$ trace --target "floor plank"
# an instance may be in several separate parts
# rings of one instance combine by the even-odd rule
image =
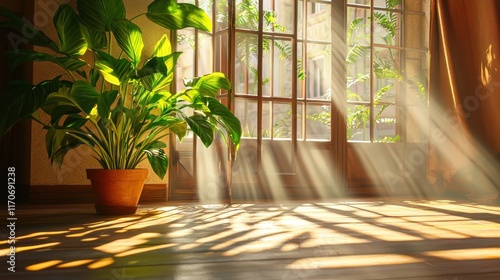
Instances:
[[[19,205],[15,217],[15,273],[8,271],[10,265],[4,261],[0,275],[1,279],[420,279],[427,280],[500,279],[500,206],[444,200],[376,199],[365,198],[330,201],[299,201],[255,203],[234,203],[228,207],[175,203],[143,204],[135,215],[115,217],[97,216],[91,204],[65,205]],[[0,255],[10,257],[8,239],[0,240]]]

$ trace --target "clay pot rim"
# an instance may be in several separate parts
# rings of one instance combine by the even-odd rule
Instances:
[[[90,169],[86,169],[87,179],[94,180],[98,180],[102,178],[107,174],[113,174],[113,176],[120,177],[132,177],[137,180],[144,180],[147,178],[148,174],[148,169],[144,168],[128,169],[113,169],[93,168],[88,168]]]

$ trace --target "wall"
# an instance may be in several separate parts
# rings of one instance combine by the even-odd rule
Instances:
[[[14,168],[15,180],[15,198],[17,203],[29,200],[30,188],[30,136],[31,130],[30,121],[23,121],[16,125],[0,139],[0,171],[0,180],[7,183],[7,170]],[[25,64],[13,70],[7,63],[5,52],[12,50],[15,44],[13,33],[11,33],[6,30],[0,30],[0,38],[2,38],[0,45],[0,89],[3,90],[9,80],[16,79],[31,79],[32,73],[31,64]],[[33,0],[23,2],[19,1],[4,1],[0,2],[0,7],[7,8],[19,15],[28,17],[32,14]],[[2,196],[0,200],[6,200],[8,196]]]

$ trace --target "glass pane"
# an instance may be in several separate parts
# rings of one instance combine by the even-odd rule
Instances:
[[[278,1],[263,1],[264,15],[264,31],[271,32],[282,33],[286,33],[290,34],[294,32],[293,25],[294,27],[294,4],[295,0],[280,0]]]
[[[258,6],[259,8],[258,0],[236,0],[236,7],[235,24],[236,28],[246,29],[251,30],[257,31],[259,24],[259,15]]]
[[[303,133],[304,128],[303,124],[305,121],[306,116],[305,107],[302,102],[301,102],[297,104],[297,139],[302,140],[304,139],[304,131]]]
[[[379,44],[394,46],[400,46],[400,29],[401,13],[392,12],[384,11],[375,11],[374,22],[374,43]]]
[[[330,5],[320,3],[310,2],[307,5],[308,12],[307,13],[307,31],[307,39],[312,40],[331,41],[331,32],[332,28],[331,23],[331,10]]]
[[[370,21],[368,20],[370,13],[370,9],[347,7],[347,21],[348,25],[347,34],[347,38],[346,38],[348,46],[356,46],[354,45],[369,46],[370,44]]]
[[[204,75],[208,73],[213,72],[213,53],[212,45],[213,47],[212,40],[212,35],[202,32],[198,32],[198,46],[197,44],[198,52],[197,50],[198,57],[198,71],[197,76]]]
[[[297,85],[297,98],[300,99],[304,99],[306,94],[306,80],[307,76],[303,58],[303,50],[302,43],[297,44],[297,60],[298,58],[297,65],[297,80],[298,78]]]
[[[228,28],[229,17],[228,12],[228,3],[230,3],[226,0],[216,0],[216,12],[215,31],[220,30]]]
[[[306,139],[309,140],[313,139],[318,140],[329,140],[330,138],[331,117],[330,106],[318,105],[308,105],[306,109]]]
[[[176,86],[177,90],[184,89],[183,78],[191,78],[196,76],[194,65],[195,56],[194,45],[194,29],[184,29],[177,32],[177,51],[182,52],[182,54],[179,58],[177,62],[176,69]]]
[[[291,41],[285,40],[274,40],[274,54],[273,77],[273,96],[278,97],[292,97],[292,82],[294,78],[293,74],[292,61],[292,45]]]
[[[326,99],[327,90],[331,88],[331,57],[328,52],[328,45],[324,44],[308,44],[307,49],[306,81],[306,95],[308,99],[318,99],[322,100]]]
[[[374,48],[374,74],[375,78],[374,91],[374,102],[395,102],[396,95],[398,84],[403,78],[400,69],[400,60],[399,51],[394,49]]]
[[[396,105],[380,105],[375,107],[375,125],[374,134],[375,142],[393,143],[400,141],[400,136],[396,134]]]
[[[236,98],[235,103],[235,108],[234,113],[236,117],[240,120],[242,128],[242,137],[247,138],[257,138],[258,126],[258,118],[255,116],[258,116],[258,109],[257,102],[252,100],[247,100],[240,98]]]
[[[272,132],[271,127],[272,127],[271,118],[271,113],[272,103],[270,102],[263,102],[262,105],[262,138],[265,139],[271,139]]]
[[[266,36],[263,41],[263,50],[264,54],[262,62],[263,63],[262,84],[263,96],[286,97],[292,97],[292,59],[291,61],[292,53],[291,41],[273,39]]]
[[[273,53],[270,51],[275,49],[272,46],[272,39],[264,37],[263,41],[264,45],[263,49],[262,68],[262,96],[269,97],[273,95],[272,88],[272,83],[273,75],[272,77],[273,69]]]
[[[347,101],[370,101],[370,72],[371,62],[370,53],[369,49],[362,47],[357,46],[352,48],[348,48],[347,61]]]
[[[346,121],[347,125],[347,136],[348,140],[353,141],[370,141],[370,107],[366,105],[357,105],[351,104],[347,106],[347,117]]]
[[[235,62],[234,83],[233,87],[236,94],[254,95],[258,95],[258,77],[257,69],[258,57],[257,59],[258,51],[257,44],[258,38],[256,35],[237,33],[236,36],[236,49]]]
[[[303,23],[304,19],[304,12],[303,3],[305,3],[301,0],[299,0],[298,3],[298,12],[297,29],[298,27],[297,33],[297,37],[299,40],[304,39],[303,31],[304,27]]]
[[[376,86],[375,84],[374,100],[375,104],[377,104],[381,102],[386,103],[395,103],[396,101],[396,93],[398,92],[400,84],[398,80],[390,79],[377,79]]]
[[[400,9],[401,7],[401,0],[374,0],[374,6],[378,8],[396,9]]]
[[[291,139],[292,131],[292,108],[290,103],[277,103],[277,102],[273,104],[273,139]]]
[[[350,4],[368,5],[370,5],[371,1],[370,3],[370,0],[348,0],[347,3]]]

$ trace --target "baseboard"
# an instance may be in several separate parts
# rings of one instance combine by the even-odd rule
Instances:
[[[30,187],[29,202],[31,204],[78,204],[91,203],[93,202],[91,189],[91,185],[38,185]],[[167,192],[165,184],[145,184],[140,200],[140,202],[161,202],[167,200]]]

